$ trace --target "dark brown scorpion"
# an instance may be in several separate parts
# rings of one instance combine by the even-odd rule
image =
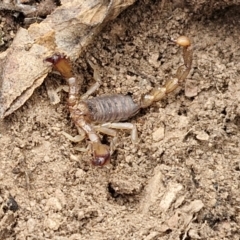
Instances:
[[[184,81],[188,75],[191,69],[193,52],[190,40],[185,36],[180,36],[175,40],[171,40],[183,48],[183,56],[184,64],[179,67],[174,77],[166,81],[164,86],[154,88],[150,93],[142,97],[140,104],[135,103],[129,95],[116,94],[96,97],[91,99],[87,99],[89,95],[93,93],[100,85],[100,77],[93,64],[90,62],[91,67],[94,69],[94,77],[97,81],[95,85],[88,90],[85,94],[79,97],[79,88],[75,77],[72,72],[72,67],[69,60],[63,55],[55,54],[45,60],[52,63],[54,67],[66,80],[69,86],[69,93],[68,104],[71,117],[77,128],[81,131],[81,129],[86,133],[91,143],[93,158],[92,163],[96,166],[103,166],[110,158],[110,147],[102,143],[95,129],[92,125],[92,123],[105,123],[102,126],[106,133],[108,133],[107,129],[111,128],[130,129],[132,130],[132,141],[136,141],[137,137],[137,130],[134,124],[128,123],[120,123],[120,122],[128,119],[137,114],[140,109],[148,107],[154,102],[161,100],[163,98],[169,93],[173,91],[178,87],[180,83]]]

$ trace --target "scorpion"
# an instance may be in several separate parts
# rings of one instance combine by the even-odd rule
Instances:
[[[91,123],[102,123],[99,131],[101,131],[111,135],[110,128],[127,129],[132,131],[131,136],[134,143],[137,139],[137,130],[135,125],[127,122],[122,122],[136,115],[141,108],[145,108],[162,99],[168,94],[174,91],[186,78],[191,70],[193,50],[190,39],[185,36],[179,36],[176,40],[172,39],[170,40],[184,49],[182,53],[184,64],[179,67],[178,68],[175,76],[167,80],[163,86],[153,88],[149,93],[141,97],[140,103],[135,103],[130,95],[116,94],[99,96],[88,99],[88,98],[93,92],[97,90],[100,85],[100,75],[93,63],[89,62],[94,71],[93,76],[96,82],[86,93],[79,97],[79,87],[76,78],[73,73],[70,61],[66,56],[56,53],[52,56],[45,59],[46,61],[51,63],[54,69],[57,70],[66,81],[69,86],[69,90],[68,105],[71,118],[80,133],[84,131],[90,141],[92,154],[93,155],[92,164],[96,166],[104,166],[110,159],[111,154],[110,147],[102,142],[96,130]]]

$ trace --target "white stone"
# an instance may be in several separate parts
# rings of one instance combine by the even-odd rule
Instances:
[[[62,206],[58,198],[52,197],[48,199],[46,205],[45,211],[49,211],[47,210],[52,209],[58,211],[62,210]]]
[[[152,136],[154,141],[158,142],[159,141],[163,139],[165,134],[164,129],[165,131],[164,127],[159,127],[158,129],[153,132]]]

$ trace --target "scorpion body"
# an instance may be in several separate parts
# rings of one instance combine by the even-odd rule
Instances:
[[[61,74],[66,80],[69,86],[69,93],[68,104],[71,117],[78,129],[82,129],[87,135],[91,143],[92,147],[93,158],[92,163],[96,166],[103,166],[110,158],[110,150],[108,146],[102,143],[92,124],[93,123],[118,122],[126,120],[137,114],[140,109],[148,107],[156,101],[158,101],[165,97],[167,94],[175,90],[181,82],[185,80],[191,69],[192,61],[192,53],[193,53],[190,40],[186,36],[182,36],[175,40],[171,40],[183,48],[183,55],[184,65],[179,67],[174,77],[166,81],[164,86],[154,88],[150,93],[142,97],[140,104],[135,103],[129,95],[115,94],[107,96],[101,96],[90,99],[86,99],[91,93],[99,87],[99,82],[90,90],[86,94],[79,97],[78,93],[79,89],[76,79],[73,75],[72,71],[72,67],[69,60],[64,56],[59,54],[55,54],[51,57],[47,58],[46,61],[52,63],[55,69],[61,73]],[[90,62],[91,67],[94,69],[94,78],[100,79],[95,66]],[[128,125],[124,125],[122,128],[137,130],[132,124]],[[120,128],[115,124],[110,124],[111,127]]]
[[[119,94],[114,94],[114,95],[97,97],[83,101],[84,102],[85,102],[89,110],[89,114],[92,121],[95,122],[99,123],[110,122],[118,122],[126,120],[137,114],[140,108],[140,106],[134,102],[133,101],[131,97],[132,96]]]

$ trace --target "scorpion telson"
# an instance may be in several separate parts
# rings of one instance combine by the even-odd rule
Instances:
[[[137,141],[137,131],[135,125],[130,123],[119,123],[122,121],[126,120],[135,115],[136,115],[140,108],[145,108],[165,97],[167,94],[175,90],[179,85],[179,84],[185,80],[191,70],[193,50],[189,38],[185,36],[181,36],[174,40],[170,40],[183,48],[183,56],[184,64],[178,68],[174,77],[166,81],[164,86],[154,88],[150,93],[141,98],[140,104],[135,103],[129,95],[116,94],[97,97],[91,99],[87,99],[89,95],[95,91],[100,85],[100,76],[97,70],[97,67],[93,65],[93,63],[89,62],[94,71],[94,78],[98,82],[87,91],[87,93],[79,97],[79,88],[75,77],[72,72],[72,67],[70,61],[64,56],[60,54],[55,54],[45,60],[52,63],[54,68],[65,78],[69,86],[69,93],[68,104],[71,117],[79,131],[83,130],[88,137],[91,143],[93,158],[92,163],[96,166],[102,166],[110,160],[110,147],[102,143],[92,124],[93,122],[102,123],[106,123],[101,126],[106,130],[102,131],[112,136],[112,134],[109,128],[115,128],[128,129],[132,130],[132,140],[133,142]],[[101,131],[101,128],[97,129]]]

